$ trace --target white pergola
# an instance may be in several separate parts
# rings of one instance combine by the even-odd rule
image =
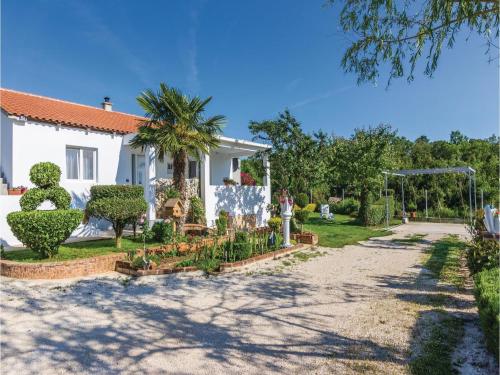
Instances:
[[[467,175],[469,180],[469,202],[470,220],[472,223],[473,217],[473,209],[472,203],[474,203],[474,211],[477,210],[476,180],[475,176],[476,172],[470,165],[465,167],[446,167],[442,168],[420,169],[403,170],[393,171],[383,171],[385,188],[386,206],[386,224],[389,228],[389,203],[387,189],[389,175],[402,177],[401,181],[402,195],[402,209],[405,214],[404,185],[404,178],[408,176],[419,175],[445,174],[450,173],[459,173]],[[426,192],[426,211],[427,209],[427,190]]]

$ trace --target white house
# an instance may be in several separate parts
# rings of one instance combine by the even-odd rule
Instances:
[[[142,184],[145,188],[145,197],[148,202],[148,219],[154,220],[158,206],[155,198],[157,189],[168,183],[172,175],[172,161],[167,159],[160,163],[152,149],[141,150],[132,148],[129,143],[143,118],[134,115],[113,111],[109,98],[105,98],[101,108],[93,107],[6,89],[0,89],[0,178],[0,243],[10,246],[19,244],[6,222],[8,212],[20,210],[19,201],[20,196],[8,195],[6,187],[32,186],[29,180],[29,171],[32,165],[41,161],[49,161],[59,165],[62,171],[61,184],[72,196],[72,206],[83,209],[89,197],[90,186],[97,184]],[[263,186],[224,186],[223,179],[228,178],[240,182],[240,159],[268,149],[268,145],[220,136],[220,146],[204,155],[201,161],[189,160],[187,173],[193,194],[199,194],[205,205],[207,225],[212,226],[220,211],[224,210],[236,217],[254,216],[257,226],[265,225],[269,216],[266,208],[271,199],[269,162],[263,160],[266,171]],[[92,222],[77,229],[73,236],[97,236],[102,228]]]

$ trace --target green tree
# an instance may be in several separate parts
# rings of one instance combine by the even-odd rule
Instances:
[[[340,26],[353,40],[342,58],[342,65],[346,72],[354,72],[358,77],[358,82],[376,82],[384,63],[390,66],[388,85],[392,79],[406,76],[409,81],[413,80],[417,62],[423,55],[426,61],[424,74],[431,76],[436,70],[443,46],[453,47],[456,35],[461,31],[477,34],[484,39],[488,53],[493,45],[497,50],[499,31],[499,2],[495,0],[425,0],[418,2],[411,1],[373,0],[344,0],[340,15]],[[328,0],[332,4],[340,0]]]
[[[277,118],[272,120],[256,121],[251,121],[249,125],[250,132],[254,135],[254,139],[264,141],[272,145],[272,149],[267,152],[271,166],[271,180],[272,190],[275,192],[286,187],[292,195],[309,191],[317,186],[321,185],[326,175],[324,160],[318,155],[320,144],[316,136],[310,136],[302,131],[300,122],[287,110],[283,112],[279,114]]]
[[[213,97],[202,99],[198,97],[189,97],[183,94],[177,89],[169,87],[161,82],[159,91],[147,90],[138,97],[137,101],[144,110],[147,119],[139,128],[138,133],[131,142],[131,146],[138,147],[153,146],[160,161],[170,154],[173,160],[173,181],[175,188],[179,191],[181,200],[185,207],[188,207],[186,187],[186,178],[185,173],[188,155],[199,160],[202,153],[208,153],[210,148],[218,147],[219,141],[218,137],[226,118],[221,115],[212,116],[207,118],[204,115],[205,108]],[[182,231],[186,218],[184,214],[177,227],[178,231]]]
[[[348,139],[339,137],[334,140],[333,148],[334,154],[334,167],[339,173],[341,181],[342,180],[359,191],[360,199],[360,207],[358,215],[362,223],[366,225],[369,221],[368,213],[372,193],[380,191],[383,179],[382,171],[387,170],[391,170],[395,165],[395,158],[394,145],[396,138],[396,133],[387,125],[381,125],[365,129],[356,129],[354,134]]]

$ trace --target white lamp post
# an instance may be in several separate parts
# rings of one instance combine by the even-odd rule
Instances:
[[[283,242],[282,247],[287,248],[292,246],[290,242],[290,220],[292,216],[293,198],[289,197],[286,188],[282,192],[280,199],[281,213],[283,232]]]

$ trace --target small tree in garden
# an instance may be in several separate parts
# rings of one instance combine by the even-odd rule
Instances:
[[[307,194],[303,193],[299,193],[295,199],[295,202],[299,207],[303,209],[305,207],[306,207],[309,202],[309,198],[308,198]]]
[[[226,235],[227,231],[228,219],[228,214],[226,211],[222,210],[219,213],[219,217],[215,221],[218,235]]]
[[[142,186],[136,185],[96,185],[91,188],[91,197],[86,207],[86,214],[100,219],[104,219],[111,222],[115,235],[116,247],[121,249],[121,241],[124,229],[127,224],[132,224],[139,220],[142,215],[147,211],[147,203],[143,196],[144,192]]]
[[[71,197],[67,191],[58,185],[61,174],[60,168],[55,164],[48,162],[43,162],[34,165],[30,171],[30,179],[37,187],[29,190],[21,197],[20,204],[22,211],[8,213],[7,221],[14,235],[26,246],[37,252],[43,257],[53,257],[58,251],[59,246],[67,239],[80,223],[83,217],[82,211],[75,209],[70,209]],[[55,206],[56,210],[36,210],[47,199]]]
[[[303,225],[307,220],[309,218],[310,212],[311,211],[307,210],[302,209],[302,210],[295,211],[295,218],[300,225],[301,223],[301,232],[303,232]]]

